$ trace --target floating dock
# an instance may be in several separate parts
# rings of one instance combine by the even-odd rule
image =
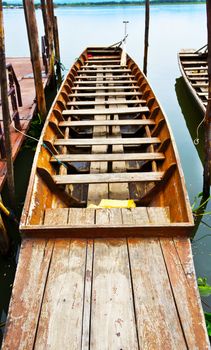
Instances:
[[[28,131],[31,121],[35,113],[36,109],[35,91],[33,74],[32,69],[31,61],[29,57],[14,57],[10,58],[7,58],[7,65],[11,65],[14,72],[20,87],[20,91],[22,102],[22,106],[18,106],[17,88],[16,87],[15,82],[13,86],[8,86],[10,93],[9,100],[11,116],[12,120],[13,113],[14,113],[10,99],[12,89],[14,93],[17,105],[17,111],[19,115],[20,127],[20,131],[24,133]],[[20,149],[22,144],[25,139],[25,136],[14,129],[12,125],[15,122],[11,120],[11,134],[12,152],[13,159],[14,161]],[[0,191],[2,190],[4,183],[6,179],[6,170],[7,172],[6,160],[0,155]],[[0,107],[0,122],[2,133],[0,134],[0,138],[2,138],[3,128],[2,115],[2,111]],[[43,68],[43,83],[45,87],[47,81],[47,77],[45,74]],[[14,117],[17,118],[17,113]]]
[[[21,248],[2,348],[4,350],[39,350],[43,349],[98,350],[163,350],[172,349],[209,350],[209,342],[196,281],[189,236],[194,224],[178,156],[167,121],[147,80],[130,57],[126,55],[124,65],[120,49],[88,48],[80,57],[72,68],[62,86],[47,118],[36,153],[20,227],[24,237]],[[101,199],[118,200],[130,200],[137,205],[132,208],[124,207],[108,208],[98,207]]]

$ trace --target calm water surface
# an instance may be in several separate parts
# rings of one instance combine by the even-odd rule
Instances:
[[[206,42],[206,18],[205,5],[157,5],[151,6],[150,40],[148,72],[148,78],[167,115],[174,133],[182,164],[191,203],[194,198],[202,189],[202,166],[201,161],[202,157],[203,141],[200,132],[201,142],[197,148],[193,145],[193,140],[196,136],[196,128],[202,117],[188,93],[180,76],[177,60],[177,52],[182,48],[201,48]],[[88,45],[97,45],[108,46],[122,39],[123,35],[123,20],[129,20],[128,32],[127,51],[142,68],[143,57],[144,17],[144,6],[109,6],[103,7],[92,7],[59,8],[55,10],[58,20],[61,55],[61,60],[67,69]],[[25,56],[29,55],[23,10],[5,10],[4,14],[7,56]],[[211,238],[208,237],[193,244],[193,248],[196,272],[198,276],[207,276],[211,285]],[[195,240],[206,234],[211,234],[211,232],[202,222],[197,231]],[[43,28],[40,10],[36,10],[40,33],[43,36]],[[2,306],[3,312],[0,308],[1,321],[4,320],[6,307]],[[203,219],[207,224],[211,224],[210,215]],[[211,210],[211,205],[208,205],[207,210]],[[14,34],[14,27],[17,33]],[[1,291],[2,298],[2,286]]]

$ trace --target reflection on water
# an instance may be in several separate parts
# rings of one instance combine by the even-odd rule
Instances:
[[[183,114],[186,124],[190,134],[193,141],[196,140],[197,136],[197,128],[199,124],[200,124],[204,117],[193,97],[190,93],[183,78],[184,77],[181,77],[176,79],[175,89],[177,97],[178,102],[180,106],[182,114]],[[204,136],[204,132],[203,130],[204,126],[203,123],[199,129],[198,137],[199,141],[199,145],[196,145],[196,149],[200,158],[202,163],[203,163],[203,158]]]

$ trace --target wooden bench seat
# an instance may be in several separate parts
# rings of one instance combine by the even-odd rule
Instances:
[[[122,85],[124,86],[95,86],[91,87],[83,86],[74,87],[70,88],[74,91],[77,90],[92,90],[90,91],[97,90],[117,90],[134,89],[140,89],[140,87],[136,85],[132,86],[128,85],[129,86],[125,85],[126,86]]]
[[[154,172],[120,173],[102,173],[94,174],[72,175],[55,175],[52,177],[55,183],[55,184],[59,185],[76,184],[90,184],[113,183],[123,183],[140,182],[144,181],[148,182],[153,181],[159,181],[163,178],[164,172],[161,172],[157,171],[158,172]]]
[[[149,108],[147,106],[143,106],[144,107],[126,107],[120,108],[122,107],[116,108],[103,108],[103,107],[96,110],[97,109],[91,109],[71,110],[65,110],[61,113],[66,116],[69,115],[103,115],[124,114],[143,113],[147,113],[149,112]]]
[[[79,146],[100,145],[122,145],[151,144],[157,144],[161,142],[159,138],[155,137],[148,137],[144,138],[109,138],[81,139],[57,139],[54,141],[54,145],[59,146],[71,146],[71,145],[75,146]]]
[[[92,162],[123,161],[134,161],[155,160],[161,160],[165,159],[165,157],[163,153],[157,152],[149,152],[147,153],[124,153],[102,154],[60,154],[56,155],[56,160],[53,156],[51,159],[51,162],[57,162],[58,160],[62,162]]]
[[[155,123],[153,120],[145,119],[136,119],[132,120],[128,119],[124,120],[120,120],[116,119],[117,120],[95,120],[89,121],[91,120],[86,121],[82,120],[78,121],[64,121],[59,123],[59,126],[62,127],[75,127],[94,126],[126,126],[131,125],[131,126],[150,125],[155,125]]]
[[[67,103],[67,106],[91,106],[104,105],[108,106],[109,105],[118,105],[122,104],[122,101],[115,100],[113,101],[72,101]],[[126,100],[125,104],[127,105],[136,104],[146,104],[146,100],[142,99],[136,99],[132,100]]]
[[[69,95],[70,98],[75,97],[86,97],[91,98],[98,97],[117,96],[115,97],[128,96],[142,96],[142,93],[139,91],[133,91],[127,92],[123,91],[121,92],[117,92],[109,91],[111,92],[107,92],[87,93],[73,93]],[[103,102],[102,103],[103,105]]]

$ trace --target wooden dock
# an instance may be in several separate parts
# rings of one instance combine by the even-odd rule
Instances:
[[[64,349],[91,349],[95,350],[118,349],[130,350],[135,349],[180,349],[201,350],[210,349],[194,271],[190,241],[184,238],[175,239],[163,238],[157,239],[137,238],[76,240],[71,239],[55,240],[50,239],[24,240],[21,249],[16,277],[13,289],[4,341],[1,350]]]
[[[7,64],[11,64],[14,70],[20,86],[22,101],[22,107],[18,107],[18,110],[20,118],[21,131],[25,134],[28,130],[31,122],[36,110],[34,79],[33,77],[31,61],[29,57],[13,57],[11,58],[7,58]],[[12,120],[11,127],[11,136],[12,150],[13,159],[14,161],[25,139],[24,135],[15,130],[12,126],[14,122]],[[4,183],[6,179],[6,160],[0,157],[0,191],[2,190]],[[46,85],[47,81],[47,77],[44,73],[44,68],[43,71],[43,84]],[[0,123],[3,131],[2,115],[2,111],[0,107]],[[12,114],[12,107],[10,103],[11,116]],[[10,102],[10,97],[8,101]]]

